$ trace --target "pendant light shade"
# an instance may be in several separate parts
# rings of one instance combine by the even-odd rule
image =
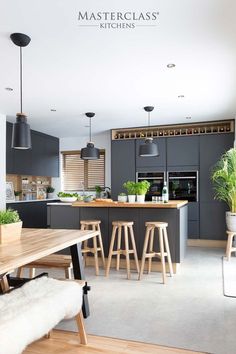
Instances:
[[[139,156],[144,157],[160,156],[159,155],[159,153],[157,144],[153,143],[153,138],[147,138],[144,144],[140,145],[139,150]],[[155,108],[151,106],[147,106],[143,108],[147,113],[148,111],[148,126],[150,126],[150,112]]]
[[[81,149],[81,159],[86,160],[95,160],[100,158],[100,150],[95,147],[93,142],[91,142],[91,118],[95,116],[95,113],[89,112],[84,114],[89,118],[90,122],[89,123],[89,135],[90,141],[88,142],[86,147]]]
[[[13,126],[12,139],[12,148],[17,149],[22,149],[22,150],[31,148],[31,138],[30,127],[27,121],[26,115],[22,112],[23,93],[22,64],[22,47],[26,47],[30,42],[31,41],[30,37],[24,34],[20,33],[14,33],[10,35],[10,37],[12,41],[16,46],[20,47],[20,113],[17,113],[16,118],[16,124],[15,122]]]

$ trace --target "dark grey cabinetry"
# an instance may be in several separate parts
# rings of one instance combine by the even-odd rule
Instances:
[[[26,150],[11,149],[12,124],[7,121],[6,148],[6,172],[9,174],[20,174],[42,176],[46,176],[59,177],[59,139],[55,137],[51,136],[32,130],[31,131],[32,145],[32,149]]]
[[[79,229],[80,227],[80,215],[79,213],[80,209],[78,208],[73,208],[69,205],[57,205],[52,207],[48,206],[47,213],[47,219],[48,227],[58,229]]]
[[[136,140],[136,168],[138,169],[144,167],[151,167],[153,171],[154,169],[159,172],[159,170],[164,171],[166,168],[166,138],[161,138],[157,139],[153,139],[153,142],[157,144],[159,152],[159,156],[149,157],[140,157],[139,154],[139,149],[140,145],[144,144],[146,140],[140,139],[142,140]],[[156,167],[158,167],[161,169],[156,169]]]
[[[188,205],[188,238],[190,239],[194,239],[199,238],[199,202],[189,202]]]
[[[135,164],[135,140],[128,140],[124,141],[112,141],[111,146],[111,184],[112,198],[117,201],[117,195],[121,192],[126,192],[123,188],[123,183],[128,180],[132,180],[135,181],[135,175],[136,171]]]
[[[185,137],[175,137],[167,138],[167,166],[198,166],[199,164],[199,136],[187,136]]]
[[[214,202],[200,202],[200,239],[222,240],[226,240],[226,229],[225,216],[225,212],[227,208],[225,203],[216,201]]]

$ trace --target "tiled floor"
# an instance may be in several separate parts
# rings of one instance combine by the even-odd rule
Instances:
[[[223,249],[211,249],[189,248],[188,253],[179,273],[172,278],[168,278],[166,286],[161,284],[161,273],[155,273],[145,275],[142,281],[137,281],[137,274],[132,272],[132,279],[127,281],[125,271],[111,271],[110,278],[105,278],[102,274],[96,278],[93,268],[86,268],[87,279],[92,288],[89,296],[91,315],[86,321],[87,333],[92,334],[134,340],[162,345],[172,346],[217,354],[236,354],[236,299],[224,297],[222,289],[222,280],[221,257],[223,253]],[[60,324],[60,328],[76,330],[76,326],[72,320]]]

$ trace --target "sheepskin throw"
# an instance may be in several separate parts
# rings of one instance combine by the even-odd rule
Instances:
[[[62,320],[67,318],[71,318],[78,314],[81,309],[82,303],[82,288],[78,283],[71,281],[61,281],[46,277],[42,277],[29,282],[8,294],[0,296],[0,354],[21,354],[27,345],[40,338],[45,335]]]

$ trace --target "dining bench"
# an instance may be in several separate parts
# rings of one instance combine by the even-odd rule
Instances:
[[[26,283],[21,287],[0,296],[0,354],[21,354],[27,345],[45,336],[49,336],[50,331],[62,320],[66,319],[75,318],[77,323],[81,344],[87,344],[87,340],[81,307],[82,307],[82,298],[83,292],[82,288],[84,284],[80,281],[68,280],[57,280],[45,276],[32,280]]]

